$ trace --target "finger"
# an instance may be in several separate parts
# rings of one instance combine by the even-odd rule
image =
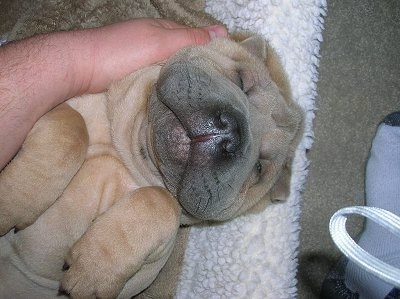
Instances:
[[[166,29],[189,29],[190,31],[198,29],[206,30],[208,33],[211,39],[217,37],[226,37],[228,34],[226,27],[219,25],[212,25],[203,27],[193,28],[188,27],[184,25],[179,24],[167,19],[155,19],[151,20],[154,21],[156,25]],[[194,41],[197,39],[192,39],[190,40]],[[195,36],[199,33],[194,33]],[[191,33],[189,32],[189,34],[193,34]]]
[[[179,24],[173,21],[166,19],[150,19],[152,23],[153,22],[154,22],[154,26],[163,27],[161,28],[170,29],[180,29],[187,28],[187,26]]]

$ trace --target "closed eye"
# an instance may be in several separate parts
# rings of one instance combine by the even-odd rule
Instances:
[[[247,95],[248,95],[249,91],[253,88],[255,83],[253,75],[250,71],[246,71],[245,69],[241,69],[237,70],[237,83],[236,83],[243,92]]]
[[[242,91],[243,89],[243,80],[241,76],[240,75],[239,73],[239,86]]]
[[[259,173],[257,174],[261,174],[263,169],[262,164],[260,160],[258,160],[255,165],[256,171]]]

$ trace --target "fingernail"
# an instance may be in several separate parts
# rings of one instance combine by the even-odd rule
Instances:
[[[213,39],[219,37],[226,37],[228,34],[227,30],[224,26],[218,25],[211,25],[204,28],[208,31],[208,32],[211,39]]]

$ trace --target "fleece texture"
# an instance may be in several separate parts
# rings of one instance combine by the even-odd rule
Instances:
[[[306,118],[304,135],[297,149],[293,165],[291,185],[291,194],[285,202],[273,204],[260,214],[242,216],[229,222],[214,226],[193,227],[190,233],[184,259],[184,264],[177,291],[176,298],[275,298],[293,298],[297,296],[296,277],[298,261],[300,203],[302,198],[301,192],[305,183],[309,163],[306,157],[306,150],[311,147],[313,140],[312,124],[314,115],[320,44],[322,40],[323,21],[326,13],[326,0],[208,0],[205,10],[227,25],[229,31],[244,30],[255,32],[264,36],[276,50],[282,61],[292,87],[293,99],[304,109]]]

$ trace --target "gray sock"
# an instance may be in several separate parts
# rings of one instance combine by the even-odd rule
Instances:
[[[378,128],[376,135],[373,141],[369,159],[367,164],[366,175],[366,205],[385,209],[399,216],[400,216],[400,111],[388,116]],[[367,220],[365,227],[357,243],[368,252],[387,263],[400,268],[400,239],[378,225],[371,221]],[[369,273],[361,269],[356,265],[349,261],[346,269],[345,278],[346,284],[351,290],[360,294],[360,298],[364,299],[368,298],[375,299],[384,298],[394,287],[390,285]]]

